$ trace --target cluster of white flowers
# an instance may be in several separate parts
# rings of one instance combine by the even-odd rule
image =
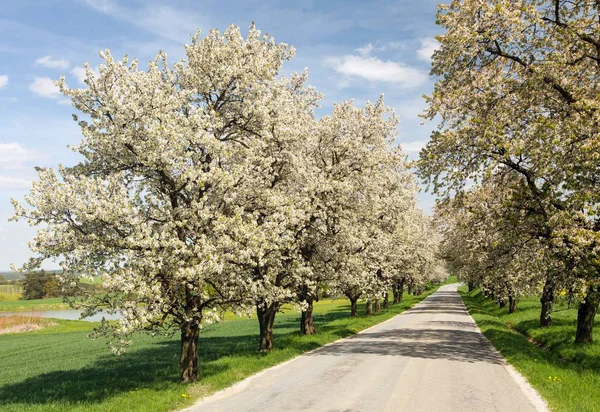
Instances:
[[[62,79],[59,86],[83,115],[76,117],[84,138],[74,149],[84,160],[72,167],[42,170],[27,199],[27,208],[15,202],[16,216],[41,227],[30,248],[38,255],[24,267],[32,270],[46,259],[60,259],[66,284],[77,285],[76,278],[82,274],[102,275],[104,294],[88,294],[79,304],[92,313],[98,310],[120,311],[122,318],[118,323],[106,323],[102,330],[122,343],[136,330],[153,332],[175,325],[193,352],[202,323],[217,321],[218,313],[228,308],[240,314],[256,308],[260,322],[262,350],[271,350],[273,317],[283,303],[294,302],[307,313],[312,312],[312,303],[323,285],[340,291],[357,288],[356,296],[375,297],[383,295],[397,275],[421,283],[436,264],[436,240],[431,224],[415,207],[416,186],[407,169],[403,153],[391,147],[397,120],[381,99],[360,109],[348,101],[335,106],[332,115],[317,120],[313,114],[322,96],[307,84],[307,73],[278,77],[282,63],[292,57],[295,49],[285,44],[278,44],[252,26],[245,39],[234,25],[221,34],[214,29],[205,37],[195,35],[186,47],[186,59],[169,66],[165,53],[159,53],[146,70],[140,70],[137,60],[115,60],[107,49],[97,74],[87,69],[84,89],[69,89]],[[195,380],[194,362],[182,354],[182,380]]]

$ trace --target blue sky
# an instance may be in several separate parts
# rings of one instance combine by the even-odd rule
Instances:
[[[329,0],[325,1],[242,0],[230,1],[173,0],[168,2],[111,0],[24,0],[5,2],[0,13],[0,270],[6,270],[11,263],[22,264],[29,256],[28,243],[35,231],[22,222],[7,222],[12,213],[10,198],[22,199],[35,175],[34,166],[54,166],[59,163],[72,164],[78,159],[66,146],[80,141],[80,134],[70,115],[75,112],[50,81],[64,74],[70,87],[79,85],[84,61],[95,67],[99,64],[98,50],[109,48],[116,58],[127,54],[143,62],[152,59],[158,50],[167,51],[171,63],[183,57],[183,45],[198,28],[204,33],[213,28],[223,29],[232,23],[246,29],[253,20],[259,29],[275,37],[275,41],[293,44],[297,49],[296,57],[284,67],[284,72],[300,71],[308,67],[310,82],[326,95],[322,111],[327,112],[335,101],[354,99],[360,105],[384,93],[386,103],[394,108],[400,117],[399,142],[410,157],[414,158],[431,133],[433,124],[422,125],[418,115],[425,107],[422,95],[431,93],[433,82],[428,75],[431,55],[439,29],[435,24],[436,0],[356,1]],[[422,192],[419,196],[421,207],[429,212],[433,204],[433,196]]]

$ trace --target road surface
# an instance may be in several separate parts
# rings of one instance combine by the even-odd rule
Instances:
[[[404,412],[479,411],[524,412],[545,410],[543,403],[535,392],[507,366],[502,358],[485,339],[466,310],[456,289],[458,285],[447,285],[412,309],[385,322],[356,335],[343,339],[301,356],[206,398],[193,406],[187,411],[236,411],[400,411]]]

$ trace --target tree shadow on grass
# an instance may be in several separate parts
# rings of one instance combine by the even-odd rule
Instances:
[[[578,345],[573,343],[576,325],[573,320],[563,319],[553,319],[552,326],[543,329],[543,333],[538,337],[538,341],[543,347],[532,344],[527,334],[540,329],[538,318],[519,321],[512,326],[512,330],[497,317],[502,312],[495,303],[486,298],[481,293],[473,296],[463,295],[472,313],[486,315],[477,321],[484,334],[504,356],[516,360],[537,362],[539,359],[565,370],[596,373],[600,368],[600,357],[597,349],[593,346]]]
[[[138,349],[133,348],[122,356],[118,357],[107,353],[98,357],[90,357],[90,364],[84,368],[54,371],[26,378],[19,382],[8,384],[0,387],[0,406],[9,404],[25,408],[36,405],[48,405],[60,409],[60,406],[83,404],[99,404],[113,397],[138,389],[153,389],[160,391],[177,384],[179,377],[178,367],[180,344],[178,338],[157,340]],[[206,379],[231,369],[226,362],[215,362],[222,358],[234,355],[238,357],[260,358],[265,356],[258,353],[258,324],[256,324],[256,333],[237,332],[242,334],[234,336],[210,336],[214,334],[224,333],[216,328],[212,332],[201,335],[199,344],[200,370],[201,379]],[[286,316],[276,322],[274,334],[275,349],[291,349],[297,353],[306,352],[321,346],[319,339],[310,336],[299,338],[300,313],[295,316]],[[332,323],[338,320],[349,318],[350,305],[343,305],[323,313],[315,313],[314,317],[318,333],[328,334],[340,338],[356,333],[346,325]]]
[[[4,405],[21,406],[25,408],[36,405],[52,405],[98,404],[112,397],[138,389],[153,389],[160,391],[177,384],[179,379],[179,356],[180,344],[177,338],[158,340],[138,349],[133,348],[123,355],[118,357],[109,353],[93,358],[89,365],[81,369],[59,370],[27,378],[21,381],[0,387],[0,411]],[[235,336],[201,336],[199,344],[200,368],[200,380],[206,379],[231,369],[226,363],[215,362],[222,358],[234,355],[238,357],[260,358],[266,356],[258,353],[258,324],[256,334],[247,334]],[[275,329],[275,348],[290,348],[299,353],[306,352],[320,346],[316,340],[308,340],[298,339],[299,332],[289,330],[291,324],[297,325],[299,320],[292,318],[279,322]],[[317,316],[318,322],[328,323],[342,315],[335,313],[325,313]]]
[[[73,370],[60,370],[28,378],[20,382],[3,386],[0,390],[0,404],[21,404],[26,405],[51,403],[56,402],[79,403],[98,403],[113,396],[139,388],[160,388],[167,384],[173,383],[177,376],[177,346],[175,341],[167,344],[155,345],[151,348],[134,351],[118,357],[108,354],[97,359],[91,366]],[[217,373],[216,369],[210,373]]]

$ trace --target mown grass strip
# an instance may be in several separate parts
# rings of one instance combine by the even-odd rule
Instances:
[[[516,313],[508,314],[506,308],[500,310],[493,300],[486,298],[479,290],[468,293],[465,287],[461,287],[459,291],[469,311],[484,334],[496,348],[530,383],[548,403],[552,411],[593,412],[600,411],[600,344],[574,345],[576,310],[561,303],[557,304],[553,316],[553,326],[546,328],[539,327],[538,321],[540,305],[537,297],[522,298]],[[600,326],[596,321],[596,328]]]

